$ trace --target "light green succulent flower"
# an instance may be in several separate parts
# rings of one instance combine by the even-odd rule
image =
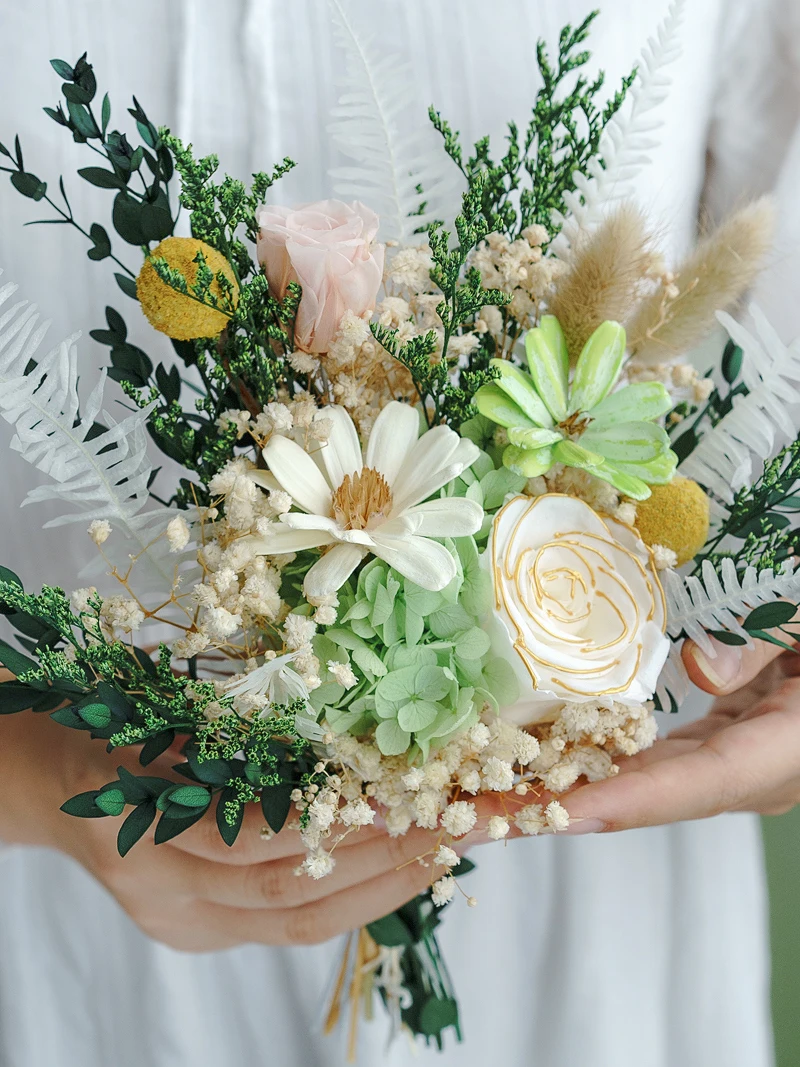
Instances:
[[[491,360],[500,377],[476,391],[474,401],[481,414],[506,428],[509,442],[502,461],[511,471],[529,478],[545,474],[556,462],[583,469],[634,499],[646,499],[650,494],[649,485],[670,482],[678,459],[670,449],[668,434],[655,421],[673,405],[667,389],[659,382],[637,382],[612,391],[622,369],[626,340],[624,328],[616,322],[605,321],[589,338],[580,354],[570,386],[568,351],[560,325],[554,316],[544,316],[539,326],[527,332],[526,347],[529,375],[505,360]]]

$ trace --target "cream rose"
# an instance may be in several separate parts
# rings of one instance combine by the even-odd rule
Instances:
[[[485,557],[491,569],[494,591],[494,611],[490,626],[495,650],[513,665],[521,683],[521,695],[516,704],[501,711],[502,717],[520,725],[551,718],[564,703],[608,698],[620,703],[641,703],[651,698],[670,647],[665,634],[665,601],[648,550],[632,529],[611,519],[603,519],[580,499],[550,493],[539,498],[515,497],[497,513]]]
[[[295,325],[295,346],[304,352],[325,353],[331,345],[345,312],[349,310],[360,316],[372,310],[382,281],[385,247],[375,243],[379,222],[376,214],[358,202],[349,205],[337,200],[327,200],[294,208],[275,206],[263,207],[258,214],[258,258],[265,270],[272,292],[279,298],[284,297],[289,282],[298,281],[303,290]]]

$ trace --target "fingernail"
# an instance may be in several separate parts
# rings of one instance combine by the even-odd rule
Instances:
[[[559,832],[558,836],[570,835],[574,836],[595,833],[603,831],[606,827],[605,822],[597,818],[581,818],[573,817],[565,830]]]
[[[700,670],[711,684],[718,689],[725,689],[732,683],[740,671],[742,657],[740,647],[727,645],[710,638],[716,655],[712,658],[708,656],[696,645],[692,647],[691,654]]]

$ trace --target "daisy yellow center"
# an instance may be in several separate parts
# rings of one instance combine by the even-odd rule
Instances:
[[[371,520],[377,517],[387,517],[392,505],[392,495],[389,486],[381,473],[374,469],[365,467],[361,472],[345,476],[333,497],[333,515],[337,522],[346,529],[367,529]]]

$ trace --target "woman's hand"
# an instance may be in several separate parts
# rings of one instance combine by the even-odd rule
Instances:
[[[110,891],[133,920],[152,938],[184,951],[211,951],[249,942],[269,944],[312,944],[361,926],[391,912],[427,887],[443,870],[433,868],[430,852],[437,846],[438,834],[416,829],[395,840],[378,826],[365,827],[349,835],[335,849],[335,871],[319,881],[293,873],[306,854],[297,832],[286,830],[266,841],[259,836],[264,819],[254,805],[249,805],[238,841],[231,849],[220,840],[213,817],[209,815],[173,840],[157,846],[146,836],[122,859],[116,850],[117,818],[78,819],[58,810],[67,798],[113,780],[120,763],[141,774],[135,753],[122,749],[108,756],[102,743],[52,722],[48,715],[25,713],[0,717],[0,840],[55,848],[72,856]],[[175,758],[167,752],[148,771],[168,777]],[[491,798],[487,798],[485,815],[494,814]],[[415,859],[428,855],[424,866]],[[473,832],[470,845],[480,837]]]
[[[610,831],[702,818],[728,811],[752,811],[764,814],[782,814],[800,802],[800,655],[759,640],[752,649],[714,643],[719,655],[708,659],[694,642],[687,641],[682,654],[690,677],[701,689],[718,696],[707,717],[677,729],[646,751],[621,762],[618,777],[576,789],[564,802],[575,822],[566,833]]]

